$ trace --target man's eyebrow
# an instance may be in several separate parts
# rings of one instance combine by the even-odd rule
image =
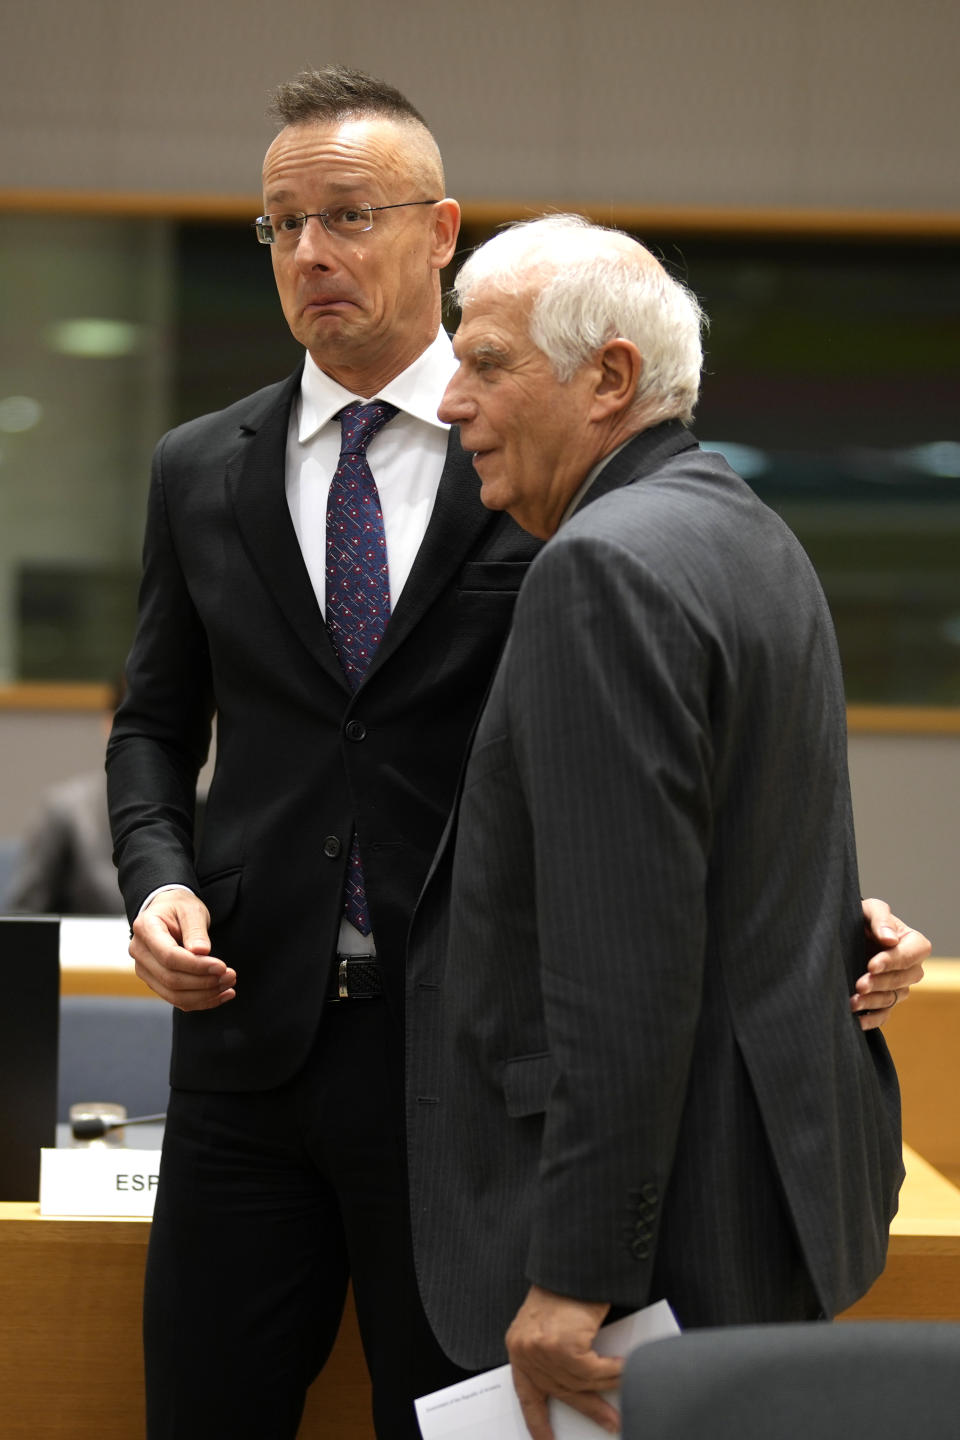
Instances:
[[[492,340],[484,340],[468,347],[468,354],[475,359],[483,359],[503,361],[507,360],[509,356],[509,350],[505,347]]]

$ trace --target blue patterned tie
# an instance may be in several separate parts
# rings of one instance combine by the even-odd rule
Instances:
[[[384,527],[379,495],[366,456],[366,446],[376,433],[398,412],[394,406],[382,401],[369,404],[353,403],[339,413],[342,434],[340,458],[328,494],[326,521],[326,622],[331,641],[351,689],[356,690],[383,635],[390,613],[389,575]],[[345,888],[345,916],[364,936],[371,933],[357,834],[353,834]]]

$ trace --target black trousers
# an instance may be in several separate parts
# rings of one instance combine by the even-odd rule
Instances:
[[[419,1440],[413,1398],[465,1377],[438,1348],[420,1306],[412,1257],[404,1153],[401,1059],[386,1003],[378,998],[329,1005],[309,1060],[297,1077],[271,1092],[218,1094],[175,1091],[171,1095],[147,1265],[144,1326],[148,1440],[295,1440],[307,1389],[329,1356],[340,1323],[348,1280],[352,1280],[362,1341],[372,1383],[377,1440]]]

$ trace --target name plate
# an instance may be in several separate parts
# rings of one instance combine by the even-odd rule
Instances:
[[[143,1150],[94,1146],[87,1149],[61,1149],[45,1148],[41,1150],[40,1213],[45,1216],[95,1217],[152,1217],[158,1181],[160,1150]]]

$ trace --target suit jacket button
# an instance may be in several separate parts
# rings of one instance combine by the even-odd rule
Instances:
[[[340,855],[341,851],[341,841],[335,836],[331,835],[326,837],[323,843],[323,853],[327,858],[334,859]]]
[[[348,739],[355,742],[362,741],[366,735],[366,728],[362,721],[356,720],[350,720],[345,727],[345,734]]]
[[[648,1259],[650,1254],[649,1245],[638,1238],[633,1241],[630,1248],[634,1256],[637,1260],[644,1260]]]

